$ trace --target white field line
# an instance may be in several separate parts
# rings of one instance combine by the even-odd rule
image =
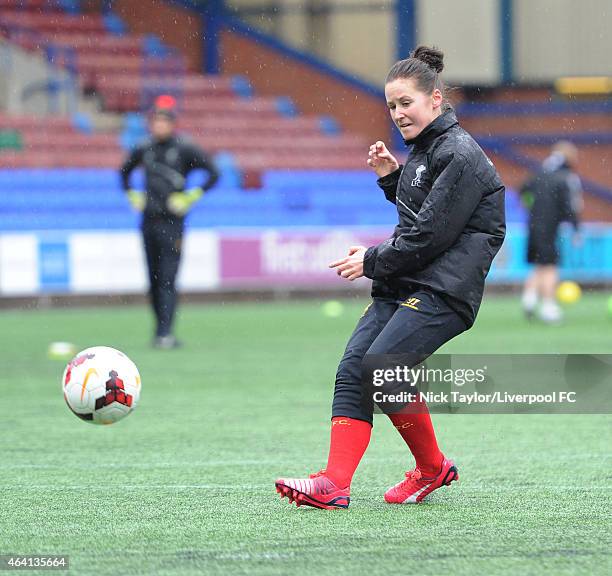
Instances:
[[[476,484],[470,485],[464,481],[462,491],[466,495],[470,493],[493,492],[500,494],[506,492],[522,492],[548,490],[568,490],[581,492],[590,491],[603,491],[612,490],[612,485],[593,486],[546,484],[539,484],[535,486],[503,486],[492,483],[488,484]],[[273,481],[259,484],[134,484],[112,484],[113,489],[140,490],[160,489],[175,490],[258,490],[273,491]],[[109,484],[98,485],[86,484],[68,485],[46,484],[25,484],[0,484],[0,490],[18,490],[24,492],[30,490],[47,490],[52,491],[75,490],[99,490],[108,491]],[[373,486],[369,484],[367,489],[362,492],[383,491],[388,488],[388,485]]]

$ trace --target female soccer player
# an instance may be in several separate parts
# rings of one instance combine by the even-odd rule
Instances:
[[[330,264],[340,276],[352,281],[363,276],[373,279],[372,302],[356,326],[337,371],[332,411],[331,443],[326,469],[305,479],[280,478],[276,482],[276,490],[291,501],[324,509],[347,508],[350,501],[350,482],[369,443],[373,419],[372,411],[362,400],[362,361],[366,355],[413,354],[424,358],[472,325],[481,302],[485,278],[505,236],[504,187],[492,163],[468,133],[459,126],[454,111],[445,99],[445,87],[440,76],[443,66],[443,52],[420,45],[407,59],[399,61],[390,69],[385,84],[385,94],[391,117],[411,150],[403,167],[381,141],[370,147],[368,164],[379,177],[378,183],[388,200],[397,205],[399,223],[391,238],[373,247],[352,246],[347,256]],[[387,491],[383,497],[390,503],[417,503],[437,488],[458,479],[457,467],[439,451],[429,412],[423,402],[421,407],[388,415],[416,459],[416,468],[406,473],[405,479]]]

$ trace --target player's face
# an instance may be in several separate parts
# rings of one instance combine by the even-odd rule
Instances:
[[[413,78],[399,78],[386,84],[385,93],[388,107],[393,121],[400,131],[405,140],[413,139],[441,113],[441,106],[443,98],[440,90],[436,89],[430,95],[421,91]]]
[[[160,140],[164,140],[169,138],[173,134],[174,130],[174,122],[170,119],[162,115],[155,115],[151,121],[151,132],[154,138]]]

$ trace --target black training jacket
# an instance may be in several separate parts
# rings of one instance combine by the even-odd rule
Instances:
[[[120,173],[124,189],[129,190],[129,176],[136,167],[142,166],[145,172],[146,188],[146,204],[144,212],[145,219],[149,217],[159,217],[177,220],[177,216],[168,211],[167,206],[168,196],[175,192],[184,190],[186,177],[191,170],[200,168],[208,171],[208,179],[200,186],[206,191],[216,183],[219,176],[218,171],[211,159],[197,145],[174,136],[166,140],[160,141],[152,139],[146,141],[135,148],[131,153],[121,168]]]
[[[367,250],[364,260],[364,275],[373,280],[372,296],[402,296],[418,285],[425,286],[439,293],[470,327],[473,323],[482,300],[485,278],[505,236],[504,187],[492,163],[471,136],[459,126],[454,111],[449,108],[421,132],[417,138],[407,142],[412,148],[404,166],[377,181],[387,199],[397,205],[399,222],[391,238]]]
[[[521,192],[521,197],[529,209],[529,231],[532,236],[540,238],[542,242],[554,243],[559,225],[564,221],[571,222],[575,230],[579,230],[579,215],[581,199],[581,185],[579,177],[574,173],[566,163],[561,162],[551,168],[545,165],[543,169],[522,185]]]

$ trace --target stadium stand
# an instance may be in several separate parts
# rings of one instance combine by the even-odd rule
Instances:
[[[393,225],[395,217],[393,205],[381,201],[377,195],[372,193],[372,175],[365,171],[335,172],[306,171],[302,172],[269,171],[263,188],[253,192],[222,185],[206,196],[206,201],[197,205],[190,217],[190,225],[196,227],[273,226],[277,227],[343,225]],[[120,188],[116,171],[99,169],[42,169],[0,171],[0,188],[12,190],[12,194],[0,194],[0,229],[5,231],[28,230],[79,230],[132,229],[137,227],[139,217],[126,209],[126,201]]]
[[[119,113],[146,110],[156,94],[165,92],[177,95],[181,104],[181,122],[196,142],[213,152],[224,151],[234,153],[237,164],[245,170],[259,171],[269,168],[283,169],[305,167],[327,169],[350,169],[363,167],[361,158],[355,152],[363,150],[367,143],[357,136],[328,134],[320,117],[296,117],[295,107],[284,98],[252,97],[246,81],[230,77],[208,76],[186,72],[183,58],[169,49],[160,57],[146,54],[146,38],[142,36],[115,36],[106,29],[103,16],[94,14],[69,15],[59,11],[60,4],[43,4],[38,0],[21,3],[10,1],[0,3],[0,28],[6,37],[29,50],[52,49],[53,62],[60,66],[73,67],[83,91],[98,94],[104,110]],[[46,119],[34,120],[20,119],[25,144],[23,153],[5,156],[5,165],[11,167],[63,167],[86,166],[115,167],[121,152],[119,137],[110,135],[96,135],[83,139],[73,130],[65,129],[54,137],[54,131],[46,128]],[[245,138],[243,128],[237,136],[236,125],[256,129]],[[47,6],[52,11],[40,13],[41,6]],[[76,148],[82,151],[78,158],[73,155]],[[38,136],[42,130],[49,138]],[[258,132],[264,122],[265,130]]]
[[[255,95],[245,78],[203,75],[187,70],[183,56],[151,36],[132,34],[119,21],[97,14],[72,14],[63,9],[71,3],[41,0],[0,0],[0,33],[7,40],[29,51],[45,54],[53,64],[73,71],[83,92],[96,95],[103,111],[125,115],[125,131],[82,133],[72,118],[0,115],[1,138],[0,143],[1,182],[15,193],[0,199],[0,229],[135,228],[137,218],[128,211],[115,174],[127,148],[142,135],[144,119],[134,123],[132,113],[141,113],[160,92],[175,94],[181,110],[179,127],[207,150],[223,158],[222,167],[239,175],[230,177],[191,216],[191,226],[377,225],[393,223],[393,212],[372,192],[374,177],[363,169],[368,142],[358,134],[340,133],[332,119],[300,114],[288,98]],[[586,190],[594,198],[586,215],[606,220],[605,212],[610,213],[610,181],[604,157],[612,151],[612,116],[606,102],[552,102],[551,91],[543,89],[533,91],[507,90],[481,102],[462,101],[457,108],[465,127],[476,135],[497,166],[509,188],[507,205],[508,221],[524,221],[524,213],[513,190],[539,162],[555,138],[585,138],[581,168]]]

